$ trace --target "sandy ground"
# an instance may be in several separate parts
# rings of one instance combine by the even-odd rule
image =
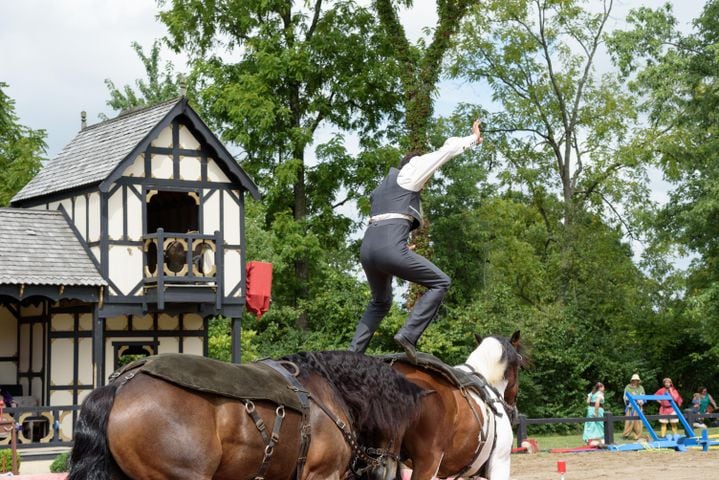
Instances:
[[[594,480],[605,479],[652,480],[661,478],[674,480],[719,479],[719,450],[704,452],[693,450],[681,453],[671,450],[655,450],[653,451],[623,452],[598,452],[563,454],[540,453],[535,455],[519,454],[512,455],[511,480],[557,480],[561,478],[557,470],[557,461],[564,461],[566,465],[564,480]]]

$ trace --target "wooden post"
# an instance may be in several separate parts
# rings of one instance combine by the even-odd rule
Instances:
[[[157,308],[159,312],[165,309],[164,293],[165,288],[164,285],[164,228],[157,228],[157,271]]]
[[[234,317],[231,319],[232,325],[231,348],[232,348],[231,357],[232,363],[239,364],[241,363],[241,333],[242,329],[241,322],[241,317]]]
[[[521,413],[518,417],[517,440],[517,448],[521,447],[522,442],[527,438],[527,422],[526,424],[527,416]]]
[[[19,471],[17,459],[18,452],[17,451],[17,431],[13,423],[11,430],[11,441],[12,463],[12,471],[13,475],[19,475]]]
[[[214,234],[216,246],[215,256],[216,274],[216,300],[215,309],[220,310],[222,306],[224,295],[224,240],[221,235],[220,231],[215,231]],[[235,362],[233,358],[233,363],[239,363],[239,359]],[[234,326],[233,328],[233,339],[234,337]],[[239,319],[235,320],[239,323]],[[234,351],[234,344],[233,346],[233,353]]]
[[[614,444],[614,439],[613,420],[611,412],[604,411],[604,441],[606,445]]]

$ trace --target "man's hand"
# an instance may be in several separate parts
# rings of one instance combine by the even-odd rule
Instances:
[[[472,127],[472,132],[476,137],[476,143],[480,145],[483,141],[483,139],[481,133],[480,124],[480,120],[478,119],[473,122]]]

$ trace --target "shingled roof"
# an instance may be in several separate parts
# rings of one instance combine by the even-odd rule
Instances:
[[[113,170],[149,133],[172,109],[182,99],[175,99],[127,113],[110,120],[84,128],[61,152],[58,156],[48,162],[34,178],[13,198],[13,202],[19,201],[47,194],[66,190],[103,181]]]
[[[2,237],[0,244],[0,285],[5,284],[84,286],[100,286],[106,283],[68,222],[67,217],[60,211],[6,208],[0,208],[0,230]]]

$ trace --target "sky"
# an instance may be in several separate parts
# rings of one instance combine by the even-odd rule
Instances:
[[[10,85],[5,91],[15,102],[16,111],[22,125],[35,129],[44,129],[47,134],[47,158],[55,157],[80,129],[80,111],[87,111],[88,124],[98,123],[100,113],[113,118],[113,110],[106,105],[109,95],[104,79],[111,79],[118,88],[146,76],[141,62],[130,45],[135,40],[148,53],[154,40],[165,36],[167,28],[157,19],[158,5],[154,0],[0,0],[0,81]],[[446,80],[440,85],[434,110],[441,115],[451,113],[459,102],[468,102],[489,105],[489,92],[481,86]],[[436,23],[435,1],[416,0],[414,8],[400,12],[404,27],[410,39],[416,40],[423,35],[423,29]],[[642,6],[657,8],[667,0],[614,0],[613,14],[608,26],[609,30],[626,26],[625,18],[630,9]],[[690,31],[691,20],[699,15],[705,2],[701,0],[670,0],[681,30]],[[661,172],[655,170],[650,172],[652,199],[663,204],[671,186],[662,180]],[[186,71],[185,56],[174,54],[166,48],[162,52],[162,61],[172,61],[177,72]],[[644,248],[641,241],[633,240],[632,245],[637,262]],[[611,67],[607,56],[598,60],[598,72]],[[674,264],[682,268],[688,265],[690,258],[676,258]],[[587,0],[590,7],[601,8],[601,0]],[[320,132],[318,142],[332,134],[328,129]],[[357,141],[350,137],[346,139],[350,152]],[[354,216],[354,207],[347,204],[347,215]],[[367,5],[370,0],[357,0]]]
[[[98,122],[100,113],[113,117],[113,112],[106,104],[109,94],[103,80],[110,78],[117,86],[133,83],[136,79],[145,77],[144,68],[130,44],[135,40],[148,52],[154,39],[163,37],[167,30],[157,19],[157,3],[151,0],[0,0],[0,81],[10,84],[6,92],[14,100],[21,124],[34,129],[45,129],[47,133],[48,155],[52,159],[73,138],[80,128],[80,111],[87,111],[89,125]],[[480,99],[487,94],[475,86],[446,81],[441,84],[436,106],[437,113],[450,113],[458,102]],[[434,1],[417,0],[412,10],[403,12],[404,24],[410,38],[419,38],[423,28],[435,23]],[[657,8],[664,0],[615,0],[613,26],[622,26],[628,9],[643,5]],[[688,27],[690,20],[700,13],[704,0],[673,0],[680,25]],[[185,70],[185,57],[176,55],[165,48],[162,59],[173,61],[177,71]]]

